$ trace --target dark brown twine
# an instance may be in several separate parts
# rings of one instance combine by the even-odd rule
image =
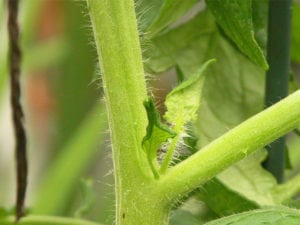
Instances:
[[[24,214],[24,206],[27,184],[27,178],[28,168],[26,154],[26,135],[23,123],[24,115],[20,100],[21,95],[20,78],[21,50],[19,44],[19,28],[17,20],[18,18],[18,10],[19,0],[8,0],[8,25],[9,41],[10,51],[9,58],[10,80],[11,100],[12,114],[14,129],[16,144],[15,148],[16,166],[17,175],[16,212],[16,220],[19,220]]]

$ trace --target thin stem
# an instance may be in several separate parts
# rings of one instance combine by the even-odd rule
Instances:
[[[269,15],[268,38],[267,58],[270,70],[267,73],[266,80],[265,103],[267,107],[268,107],[287,96],[288,92],[289,73],[290,65],[290,44],[291,26],[292,0],[270,0],[269,5]],[[269,154],[263,166],[274,175],[279,182],[283,182],[283,176],[285,165],[284,166],[285,158],[285,137],[281,137],[267,147]]]
[[[184,128],[184,123],[183,123],[181,118],[178,118],[177,121],[177,123],[173,129],[177,134],[172,140],[170,144],[169,148],[166,153],[166,155],[163,162],[162,163],[160,170],[160,171],[162,174],[166,172],[172,160],[174,152],[175,152],[177,145],[180,140],[180,134],[183,132]]]
[[[26,154],[26,136],[25,129],[23,123],[24,115],[22,107],[20,101],[21,93],[20,80],[21,50],[19,44],[19,28],[17,20],[18,18],[18,10],[19,0],[8,0],[8,27],[9,35],[10,57],[10,76],[11,98],[11,102],[16,143],[15,153],[16,155],[17,179],[17,185],[16,208],[16,219],[19,220],[24,214],[24,206],[27,184],[27,176],[28,170]]]
[[[165,159],[163,161],[160,169],[160,173],[165,173],[168,168],[173,156],[175,150],[178,142],[179,140],[179,136],[178,134],[172,139],[172,143],[171,141],[168,151],[166,153]]]
[[[300,90],[244,122],[209,144],[192,156],[170,169],[159,181],[158,189],[166,194],[168,199],[175,200],[179,197],[191,191],[203,183],[207,181],[226,168],[250,154],[256,150],[259,149],[298,126],[300,122]]]

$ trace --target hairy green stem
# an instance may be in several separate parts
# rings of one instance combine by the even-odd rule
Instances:
[[[137,24],[133,0],[87,0],[98,52],[102,76],[111,134],[115,179],[116,203],[116,224],[121,225],[137,225],[144,224],[146,219],[148,225],[166,224],[162,221],[167,221],[168,215],[167,207],[163,202],[163,197],[154,194],[154,178],[151,169],[148,164],[146,155],[142,149],[142,140],[145,135],[148,122],[146,112],[143,106],[143,102],[146,98],[146,85],[144,75],[141,50],[138,35]]]
[[[17,224],[20,225],[68,225],[72,224],[73,225],[101,225],[101,224],[84,220],[71,218],[67,218],[50,216],[26,216],[19,220]],[[15,220],[13,217],[8,217],[4,218],[0,218],[0,224],[3,225],[16,225]]]
[[[267,56],[269,67],[266,78],[265,103],[267,107],[275,103],[288,95],[288,88],[290,64],[291,16],[292,0],[270,0],[269,5],[269,15],[268,38]],[[263,166],[272,173],[277,178],[278,182],[282,182],[285,165],[284,166],[285,158],[285,138],[281,137],[267,147],[269,154]]]
[[[169,147],[168,152],[167,150],[166,155],[163,162],[162,163],[160,170],[160,173],[165,173],[168,168],[171,161],[176,148],[178,142],[180,137],[178,133],[172,140]]]
[[[172,160],[173,155],[176,149],[178,143],[180,139],[180,135],[183,129],[184,125],[181,121],[183,120],[179,120],[177,124],[175,125],[174,130],[177,134],[172,140],[168,149],[166,153],[166,155],[163,161],[160,169],[160,173],[162,173],[162,174],[166,172]]]
[[[121,163],[124,168],[135,170],[140,177],[143,174],[137,169],[140,162],[141,154],[140,156],[141,143],[146,130],[147,120],[146,112],[143,106],[143,102],[146,98],[146,90],[142,60],[135,15],[133,0],[103,0],[99,1],[95,0],[88,0],[89,7],[92,24],[95,34],[95,39],[99,57],[105,94],[106,104],[109,117],[109,122],[112,138],[113,149],[115,168],[117,173],[123,171],[118,171]]]
[[[250,154],[256,150],[263,147],[296,127],[300,125],[300,90],[244,122],[214,141],[186,160],[172,168],[159,180],[161,192],[162,190],[170,200],[175,200],[182,195],[186,194],[211,178],[226,168]]]

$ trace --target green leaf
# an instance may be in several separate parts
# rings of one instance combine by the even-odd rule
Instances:
[[[142,33],[142,35],[157,16],[158,16],[159,12],[160,9],[163,4],[163,0],[135,0],[135,8],[138,20],[138,23],[139,31],[143,32]]]
[[[214,51],[213,35],[217,30],[213,17],[209,12],[205,11],[203,13],[199,14],[189,22],[171,30],[163,35],[153,38],[151,41],[150,47],[145,49],[144,56],[147,60],[145,66],[148,71],[152,73],[158,73],[163,72],[177,65],[184,74],[188,75],[196,73],[202,64],[208,59],[207,52]],[[195,32],[196,29],[199,32]]]
[[[199,225],[200,223],[200,222],[191,212],[184,210],[181,209],[177,210],[175,214],[173,214],[171,218],[170,225],[187,225],[185,224],[192,225]]]
[[[180,207],[172,211],[172,213],[170,219],[170,225],[198,225],[206,223],[204,222],[210,221],[214,219],[217,219],[219,217],[203,202],[201,202],[197,199],[193,197],[189,197],[184,203],[180,205]]]
[[[252,0],[252,12],[253,26],[255,39],[263,51],[266,52],[267,44],[268,21],[269,5],[269,0]]]
[[[226,187],[238,193],[242,196],[250,201],[254,202],[260,206],[270,205],[274,205],[276,202],[272,193],[273,190],[277,185],[275,178],[268,172],[262,168],[261,163],[265,158],[268,153],[264,150],[256,152],[222,172],[217,177]]]
[[[266,70],[268,69],[268,65],[265,58],[263,53],[256,41],[254,36],[254,32],[252,18],[252,7],[251,0],[206,0],[208,6],[211,10],[215,17],[217,22],[222,28],[226,34],[230,37],[243,53],[247,55],[252,61]]]
[[[177,134],[175,138],[171,142],[168,150],[160,170],[162,173],[166,171],[173,157],[173,154],[180,144],[183,137],[188,136],[186,132],[187,128],[186,125],[192,121],[196,119],[201,97],[203,84],[205,79],[204,73],[207,68],[214,60],[209,60],[200,67],[197,72],[193,74],[190,78],[185,81],[181,83],[168,94],[166,98],[165,103],[167,110],[164,116],[165,119],[172,125],[174,130]]]
[[[164,0],[164,2],[160,11],[158,15],[152,24],[149,26],[148,31],[151,37],[155,35],[172,23],[176,21],[179,17],[185,14],[192,6],[196,4],[199,0],[183,0],[185,1],[179,0]]]
[[[149,97],[145,102],[144,100],[144,105],[147,112],[148,121],[147,132],[142,142],[143,147],[147,154],[148,161],[154,174],[157,179],[158,175],[157,170],[156,168],[157,166],[156,164],[157,152],[160,146],[164,143],[168,141],[168,139],[173,137],[177,134],[167,126],[161,123],[159,115],[157,111],[153,102],[152,98]]]
[[[220,179],[215,178],[210,181],[204,184],[199,190],[198,196],[217,214],[220,216],[224,216],[229,215],[236,213],[250,210],[258,208],[258,204],[246,198],[239,193],[231,189],[222,183]]]
[[[209,60],[193,75],[187,80],[183,82],[169,93],[166,98],[165,104],[167,108],[167,111],[164,116],[165,119],[172,124],[177,126],[179,124],[184,125],[189,122],[195,120],[197,116],[197,111],[200,105],[201,93],[203,85],[205,78],[204,73],[208,67],[212,63],[216,60]]]
[[[250,211],[226,217],[213,221],[207,223],[204,225],[260,225],[264,225],[268,224],[277,225],[286,225],[284,224],[293,225],[298,225],[300,220],[300,211],[298,210],[293,209],[285,207],[276,207],[272,208],[262,209]]]
[[[165,103],[167,110],[164,116],[165,119],[172,125],[174,130],[177,134],[175,138],[171,141],[170,145],[160,169],[163,174],[167,169],[173,157],[175,150],[179,148],[183,137],[188,136],[186,132],[187,128],[186,125],[191,122],[195,120],[197,116],[197,112],[199,107],[202,93],[202,89],[205,78],[204,73],[207,68],[214,60],[209,60],[200,67],[200,69],[191,76],[185,81],[181,83],[169,93],[166,97]]]

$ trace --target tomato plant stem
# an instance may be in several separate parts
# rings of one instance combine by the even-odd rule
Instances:
[[[265,103],[267,107],[275,103],[286,96],[288,93],[288,87],[290,63],[290,52],[291,14],[292,0],[286,0],[281,1],[275,0],[270,0],[269,5],[269,20],[268,31],[267,58],[269,65],[269,69],[267,73],[266,80]],[[285,164],[285,137],[280,137],[279,139],[267,146],[269,154],[264,164],[265,168],[273,174],[279,182],[283,182],[283,175]]]
[[[142,140],[146,133],[147,121],[147,114],[142,102],[146,99],[146,84],[145,80],[135,12],[134,4],[134,0],[88,0],[88,5],[92,22],[102,75],[109,125],[111,133],[113,157],[115,180],[116,204],[116,225],[125,225],[143,224],[146,219],[148,225],[165,224],[168,217],[168,211],[163,203],[163,197],[154,194],[155,180],[147,159],[146,155],[142,148]]]

